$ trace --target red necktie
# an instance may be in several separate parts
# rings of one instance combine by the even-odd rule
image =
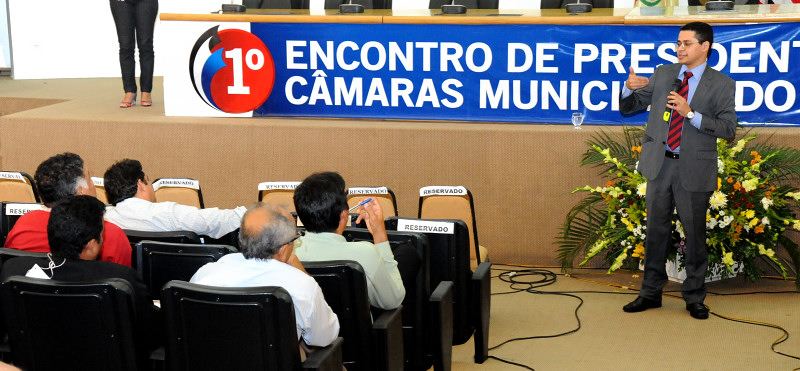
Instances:
[[[667,139],[667,145],[669,149],[673,151],[680,146],[680,142],[684,118],[681,114],[676,111],[674,111],[670,122],[669,131]],[[689,87],[688,84],[688,79],[692,77],[692,73],[690,71],[686,71],[678,92],[684,99],[687,99]]]

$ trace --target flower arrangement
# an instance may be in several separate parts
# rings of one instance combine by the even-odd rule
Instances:
[[[718,139],[718,188],[712,194],[706,219],[709,266],[708,274],[719,274],[724,278],[734,273],[734,267],[738,267],[752,281],[765,274],[764,264],[756,264],[760,259],[785,278],[790,274],[796,276],[800,257],[797,244],[787,237],[787,231],[800,229],[800,221],[792,213],[800,204],[800,191],[789,182],[800,178],[800,150],[784,147],[777,148],[766,144],[754,144],[755,136],[746,132],[740,140],[733,142]],[[583,156],[582,165],[601,167],[609,179],[603,186],[577,188],[573,192],[586,192],[587,196],[570,210],[557,238],[559,246],[558,257],[564,270],[570,270],[579,254],[583,254],[582,266],[592,259],[603,257],[611,272],[623,267],[636,268],[643,262],[645,250],[646,218],[645,199],[647,180],[636,170],[644,128],[625,127],[621,140],[601,131],[586,143],[591,147]],[[673,219],[673,250],[667,255],[683,267],[683,229],[676,213]],[[778,254],[782,248],[787,254]]]

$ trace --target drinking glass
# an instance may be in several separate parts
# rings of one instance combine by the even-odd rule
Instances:
[[[572,114],[572,124],[574,125],[574,129],[576,130],[580,130],[581,129],[581,125],[583,121],[583,117],[582,113],[576,112]]]

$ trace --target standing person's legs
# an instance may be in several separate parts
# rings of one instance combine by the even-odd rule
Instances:
[[[682,285],[682,296],[687,304],[703,303],[706,295],[705,278],[708,266],[708,255],[706,241],[706,218],[711,192],[689,192],[682,189],[676,189],[676,196],[678,212],[684,231],[686,246],[684,253],[685,261],[685,269],[687,276]]]
[[[136,38],[139,51],[139,56],[141,72],[140,77],[141,92],[144,94],[152,92],[152,83],[154,67],[154,27],[159,5],[157,0],[139,0],[135,8],[136,32]]]
[[[647,181],[646,198],[647,224],[645,254],[644,278],[639,296],[656,301],[661,301],[662,288],[666,284],[667,280],[665,265],[668,248],[672,241],[672,217],[674,209],[674,189],[677,185],[678,160],[667,158],[664,162],[660,172],[656,179]]]
[[[135,35],[134,29],[135,25],[133,5],[129,2],[116,0],[109,0],[111,12],[115,23],[119,45],[119,58],[124,90],[127,93],[137,93],[137,87],[135,79],[135,62],[134,57]]]

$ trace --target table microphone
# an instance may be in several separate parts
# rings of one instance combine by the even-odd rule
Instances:
[[[232,2],[229,4],[222,4],[221,7],[221,11],[224,12],[244,12],[246,11],[246,7],[244,5],[240,4],[235,4]]]
[[[665,111],[663,117],[665,122],[670,123],[671,121],[671,117],[674,110],[674,108],[670,108],[666,110]],[[682,83],[682,80],[676,78],[673,83],[670,91],[673,91],[678,92]]]
[[[445,4],[441,6],[442,12],[445,14],[465,14],[467,11],[467,7],[463,5],[459,5],[455,4],[455,0],[451,0],[451,4]]]
[[[592,4],[586,3],[581,3],[580,0],[576,0],[578,1],[575,3],[566,4],[565,8],[567,13],[575,14],[576,13],[582,13],[591,12],[593,8]]]
[[[364,9],[363,5],[359,4],[354,4],[353,5],[352,0],[349,0],[347,4],[343,4],[339,5],[340,13],[363,13]]]
[[[734,9],[734,2],[726,0],[711,0],[706,3],[705,7],[707,11],[726,11]]]

